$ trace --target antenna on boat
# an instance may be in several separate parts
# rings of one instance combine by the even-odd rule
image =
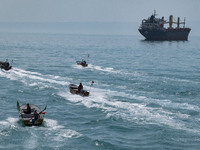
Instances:
[[[88,54],[87,60],[87,62],[90,56],[90,54]]]
[[[184,26],[183,26],[185,29],[185,16],[184,19]]]

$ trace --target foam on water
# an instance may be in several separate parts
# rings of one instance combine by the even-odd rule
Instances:
[[[32,75],[32,73],[28,73],[31,71],[24,71],[26,70],[19,71],[19,69],[15,71],[14,69],[13,72],[13,73],[19,76],[20,77],[25,77],[35,80],[37,80],[45,82],[53,83],[63,85],[67,85],[68,83],[62,81],[58,81],[53,79],[48,78],[47,79],[45,75],[39,74],[35,75],[35,71]]]
[[[0,121],[0,125],[4,126],[5,127],[10,127],[15,128],[16,126],[16,124],[18,120],[18,118],[8,117],[6,120],[2,121]]]
[[[49,130],[55,130],[60,129],[65,127],[57,124],[59,123],[55,120],[51,119],[49,119],[45,118],[45,122],[48,129]]]
[[[0,72],[0,76],[5,77],[11,80],[15,80],[20,81],[25,84],[31,86],[41,86],[42,88],[47,87],[55,87],[54,84],[56,84],[60,85],[65,86],[69,84],[70,83],[65,80],[72,80],[69,78],[65,78],[57,76],[49,75],[43,75],[40,73],[27,71],[22,69],[17,68],[13,68],[13,69],[7,72],[1,71]]]
[[[119,73],[122,71],[117,71],[110,67],[103,68],[102,66],[97,66],[90,64],[89,63],[88,68],[92,70],[96,70],[105,72],[114,73]]]
[[[65,129],[67,128],[61,125],[58,125],[58,122],[55,120],[45,118],[47,119],[45,119],[46,127],[41,130],[45,130],[45,135],[46,133],[49,136],[53,136],[53,138],[57,141],[63,141],[63,138],[73,138],[73,137],[77,138],[83,135],[74,130],[69,129]],[[47,128],[48,131],[46,131]]]
[[[46,137],[48,141],[52,141],[53,139],[57,141],[65,141],[65,139],[72,138],[77,138],[83,135],[74,130],[68,129],[64,126],[60,125],[57,124],[59,123],[55,120],[46,118],[44,120],[44,127],[43,125],[39,126],[40,127],[34,126],[30,127],[22,126],[22,124],[19,124],[19,118],[14,118],[10,117],[5,120],[1,121],[0,122],[0,136],[10,136],[11,132],[5,132],[8,130],[16,130],[17,132],[23,130],[25,131],[23,132],[27,132],[28,138],[22,138],[24,142],[23,146],[24,148],[33,149],[38,147],[38,141],[40,137],[41,134],[45,136]]]
[[[107,114],[108,117],[113,116],[118,118],[119,117],[129,121],[132,121],[140,123],[151,123],[162,124],[177,128],[184,128],[185,124],[182,121],[176,122],[177,117],[179,120],[190,117],[189,115],[178,113],[173,113],[163,108],[162,107],[167,107],[176,109],[178,108],[199,111],[199,107],[186,103],[176,103],[169,100],[164,100],[148,98],[144,96],[139,96],[132,94],[128,94],[124,92],[113,91],[108,89],[103,89],[93,88],[91,93],[89,97],[82,97],[78,95],[73,95],[68,91],[60,92],[57,94],[72,102],[81,104],[89,108],[93,108],[92,107],[104,110]],[[54,87],[54,84],[64,85],[68,85],[69,82],[64,81],[62,77],[49,75],[42,75],[41,73],[26,71],[15,67],[12,71],[6,72],[0,71],[0,75],[8,78],[12,80],[19,80],[23,82],[29,82],[30,78],[33,81],[27,85],[32,86],[40,85],[41,88],[47,87]],[[113,72],[113,68],[105,68],[103,69],[99,66],[94,66],[90,65],[90,70],[91,68],[102,71]],[[132,99],[133,102],[125,102],[113,99],[113,95],[127,99]],[[47,125],[48,126],[52,124],[52,129],[63,128],[62,126],[57,126],[55,122],[48,120]],[[154,103],[163,106],[160,108],[153,108],[146,106],[151,103]],[[143,102],[139,104],[134,102],[134,99]],[[82,66],[76,65],[79,68],[83,68]],[[2,125],[8,122],[1,122]],[[89,85],[84,87],[89,88]],[[62,135],[66,137],[68,135]],[[74,132],[69,132],[72,133]]]
[[[18,122],[17,124],[18,118],[9,117],[5,120],[0,121],[0,136],[10,136],[11,132],[10,134],[10,130],[12,130],[18,128]]]
[[[189,79],[182,79],[171,77],[172,78],[168,77],[163,77],[164,80],[167,80],[174,81],[182,83],[183,82],[195,84],[199,84],[200,82]]]
[[[28,71],[18,68],[13,68],[15,71],[20,72],[26,74],[38,75],[41,76],[42,74],[41,73]]]
[[[126,71],[120,70],[114,70],[114,68],[110,67],[97,66],[90,64],[89,63],[87,67],[83,67],[80,65],[73,64],[72,67],[74,68],[83,70],[84,69],[89,69],[93,71],[94,70],[98,71],[111,73],[116,74],[124,74],[138,76],[139,74],[140,73],[136,72],[131,73]]]
[[[60,135],[64,137],[70,138],[73,137],[78,137],[82,135],[76,131],[70,129],[66,129],[66,127],[61,125],[58,125],[58,122],[56,120],[50,119],[45,118],[45,120],[46,126],[49,131],[58,130],[60,131],[56,133],[60,133],[57,135]]]
[[[164,107],[177,108],[178,110],[178,108],[190,110],[200,111],[200,108],[198,106],[189,104],[187,103],[177,103],[171,100],[167,99],[159,99],[151,98],[143,96],[139,96],[134,94],[130,94],[123,92],[114,91],[110,90],[102,90],[100,91],[109,93],[110,96],[116,96],[123,97],[129,99],[133,99],[133,100],[135,99],[145,103],[146,104],[154,103],[160,105]]]
[[[74,64],[73,63],[72,67],[78,69],[82,70],[87,68],[80,65]]]
[[[81,104],[89,108],[95,108],[102,109],[107,115],[107,117],[112,117],[121,118],[125,120],[141,124],[153,124],[170,126],[172,128],[184,130],[192,132],[196,132],[199,130],[197,129],[190,129],[189,125],[183,121],[181,121],[187,119],[191,116],[190,115],[177,112],[174,113],[162,107],[169,107],[179,109],[177,108],[199,111],[199,107],[185,103],[176,103],[169,100],[160,100],[156,99],[148,98],[144,96],[140,96],[128,94],[121,92],[114,91],[95,88],[93,88],[92,94],[88,97],[82,97],[78,95],[74,95],[69,92],[65,91],[66,92],[60,92],[57,94],[63,97],[67,100],[72,102],[75,103]],[[116,96],[117,95],[126,98],[133,99],[133,102],[125,102],[113,99],[112,96]],[[156,103],[163,106],[159,108],[155,108],[147,106],[150,103]],[[134,103],[134,99],[141,101],[143,103]]]
[[[23,147],[26,149],[37,149],[38,146],[39,148],[39,141],[38,143],[39,139],[39,138],[37,134],[36,134],[31,130],[29,130],[29,135],[30,135],[28,139],[27,137],[24,141]]]

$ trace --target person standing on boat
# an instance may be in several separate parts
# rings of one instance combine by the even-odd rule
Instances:
[[[34,117],[35,121],[38,120],[39,116],[39,115],[35,109],[34,113]]]
[[[82,93],[83,91],[83,86],[81,82],[80,85],[78,87],[78,92]]]
[[[30,114],[31,113],[31,109],[29,104],[27,104],[27,114]]]

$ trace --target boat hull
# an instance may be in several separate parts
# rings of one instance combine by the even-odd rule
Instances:
[[[0,62],[0,68],[6,70],[7,71],[13,68],[11,67],[13,66],[9,66],[11,65],[7,62]]]
[[[21,118],[21,119],[24,124],[24,125],[29,126],[38,126],[42,124],[43,123],[43,119],[40,119],[36,121],[31,119],[32,120],[24,120],[24,118]]]
[[[75,62],[78,64],[76,65],[82,65],[80,66],[87,67],[88,65],[89,64],[84,64],[80,61]]]
[[[69,88],[71,93],[74,94],[76,94],[82,96],[89,96],[89,92],[85,90],[84,90],[81,92],[78,91],[78,86],[73,84],[69,84]]]
[[[176,40],[176,41],[180,40],[184,41],[188,40],[189,31],[190,33],[191,29],[189,28],[181,28],[179,29],[159,29],[161,30],[155,29],[138,29],[141,34],[147,39],[145,40],[170,40],[168,41]]]
[[[30,104],[31,112],[32,113],[27,113],[27,106],[28,105],[24,104],[20,106],[19,105],[18,103],[17,106],[19,113],[20,120],[22,121],[24,125],[29,126],[38,126],[42,124],[44,119],[42,114],[39,114],[42,111],[36,106],[32,104]],[[34,112],[36,111],[39,115],[38,116],[37,120],[34,116]]]

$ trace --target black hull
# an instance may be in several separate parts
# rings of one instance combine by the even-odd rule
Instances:
[[[0,62],[0,68],[6,70],[7,71],[13,68],[11,67],[13,66],[9,66],[11,65],[7,62]]]
[[[89,96],[89,92],[85,90],[82,91],[82,93],[78,91],[78,86],[73,84],[69,84],[69,88],[71,93],[74,94],[76,94],[82,96]]]
[[[184,28],[180,29],[164,29],[160,30],[154,29],[138,29],[141,34],[147,39],[145,40],[167,40],[171,41],[174,40],[176,41],[180,40],[184,41],[188,40],[188,36],[191,29],[189,28]]]
[[[87,67],[89,65],[85,63],[84,65],[81,61],[77,61],[77,65],[82,65],[80,66]]]

